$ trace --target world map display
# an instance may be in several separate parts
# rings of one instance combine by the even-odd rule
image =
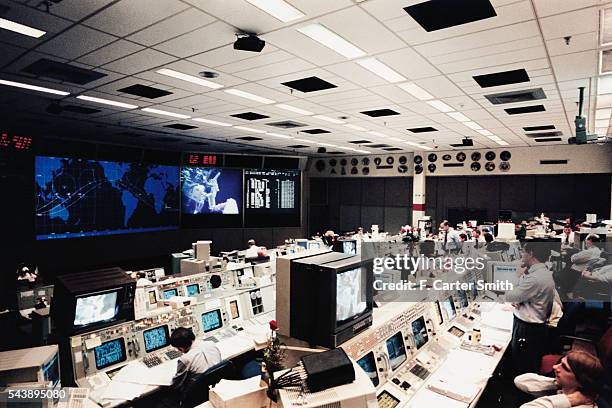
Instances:
[[[179,224],[179,171],[177,166],[171,166],[140,163],[130,163],[36,156],[35,162],[36,214],[36,235],[38,240],[151,231],[177,229]]]

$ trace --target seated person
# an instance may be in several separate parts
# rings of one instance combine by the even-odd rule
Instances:
[[[520,390],[539,397],[531,402],[521,405],[521,408],[567,408],[571,407],[590,408],[596,408],[595,400],[598,396],[598,388],[603,378],[604,371],[601,363],[597,357],[582,351],[569,351],[553,369],[556,378],[545,377],[534,373],[528,373],[517,376],[514,380],[515,385]]]
[[[326,231],[322,238],[323,243],[327,246],[330,247],[332,246],[335,240],[335,235],[333,231],[329,230],[327,231]]]
[[[221,355],[219,350],[213,342],[200,340],[196,340],[194,334],[191,329],[180,327],[173,331],[170,337],[170,344],[184,354],[179,357],[177,364],[177,371],[172,381],[172,388],[180,394],[184,391],[189,379],[198,374],[203,373],[211,367],[221,362]]]
[[[562,250],[570,247],[574,247],[574,233],[572,230],[571,225],[567,224],[563,227],[563,232],[559,235],[557,236],[560,238],[561,242],[561,248]]]
[[[590,234],[585,239],[585,249],[571,256],[570,261],[571,262],[561,273],[558,283],[562,292],[569,298],[573,298],[573,291],[575,286],[583,271],[585,271],[590,264],[599,260],[601,251],[597,246],[600,240],[598,235]]]
[[[245,258],[254,258],[258,257],[259,247],[256,246],[256,243],[254,239],[250,239],[247,244],[248,244],[248,249],[247,249],[245,254]]]

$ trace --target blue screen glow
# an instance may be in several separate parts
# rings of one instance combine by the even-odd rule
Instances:
[[[36,236],[38,240],[130,233],[161,230],[177,229],[179,222],[178,192],[179,184],[179,172],[177,166],[169,166],[138,163],[129,163],[37,156],[35,160],[35,216]]]
[[[175,287],[174,289],[165,290],[163,293],[163,296],[165,300],[169,299],[175,296],[178,296],[178,291]]]
[[[101,369],[124,361],[126,360],[126,355],[125,346],[123,338],[112,340],[101,344],[101,345],[94,348],[95,360],[97,369]]]
[[[192,284],[187,286],[187,295],[190,296],[195,296],[199,294],[200,293],[200,289],[198,284]]]
[[[219,309],[204,313],[201,317],[203,330],[205,333],[220,328],[222,325],[221,314]]]
[[[144,341],[145,349],[146,353],[157,350],[164,347],[168,345],[168,329],[167,325],[147,330],[143,332]]]

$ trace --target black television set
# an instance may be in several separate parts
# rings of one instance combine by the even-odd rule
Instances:
[[[51,304],[51,318],[53,329],[57,334],[69,336],[106,327],[134,319],[134,297],[136,282],[132,279],[120,268],[109,268],[105,269],[58,276],[55,281],[53,298]]]
[[[332,247],[332,251],[339,252],[350,255],[357,255],[357,240],[350,240],[343,239],[335,241]]]
[[[294,261],[291,265],[291,281],[289,305],[290,313],[290,335],[315,345],[333,348],[343,343],[371,325],[372,321],[373,293],[372,263],[353,256],[333,252]]]

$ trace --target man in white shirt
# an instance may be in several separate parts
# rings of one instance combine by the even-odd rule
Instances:
[[[597,357],[582,351],[569,351],[553,369],[556,378],[546,377],[532,373],[528,373],[515,377],[514,384],[522,391],[540,397],[521,406],[521,408],[568,408],[573,407],[588,408],[597,408],[595,401],[598,395],[598,385],[602,380],[604,371],[601,363]]]
[[[460,250],[461,246],[459,235],[455,230],[451,228],[448,221],[443,221],[440,226],[441,227],[440,234],[443,243],[442,247],[445,252],[452,251],[456,251]]]
[[[171,345],[183,353],[179,358],[177,364],[177,371],[172,381],[172,388],[181,393],[187,385],[189,379],[194,377],[195,375],[203,373],[211,367],[221,362],[221,355],[219,350],[213,342],[208,341],[196,340],[195,336],[191,330],[183,327],[179,327],[173,331],[169,341]]]
[[[574,242],[575,236],[570,225],[565,225],[563,231],[558,237],[560,238],[561,242],[561,249],[564,249],[570,247],[574,247]]]
[[[527,242],[523,249],[522,263],[529,268],[520,276],[518,284],[511,290],[505,293],[506,301],[511,302],[515,308],[514,315],[511,345],[512,349],[512,359],[515,366],[516,374],[520,374],[528,372],[538,372],[541,358],[544,353],[548,331],[546,322],[551,314],[555,296],[555,284],[551,272],[544,263],[550,255],[550,249],[545,243],[533,242]]]
[[[248,249],[247,249],[245,254],[245,258],[256,258],[258,257],[259,247],[256,246],[256,243],[254,239],[250,239],[248,242]]]
[[[591,234],[585,238],[585,249],[571,256],[571,268],[563,270],[560,282],[561,291],[569,298],[573,298],[573,291],[575,286],[583,271],[585,271],[591,262],[597,261],[599,258],[602,250],[597,246],[600,241],[599,235]]]

